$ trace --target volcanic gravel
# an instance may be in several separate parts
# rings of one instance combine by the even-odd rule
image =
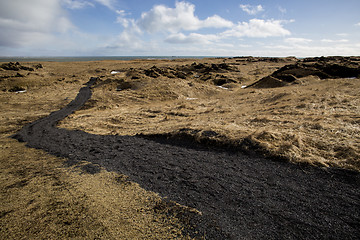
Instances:
[[[139,183],[144,188],[158,193],[163,197],[194,208],[202,212],[201,216],[196,219],[197,228],[189,233],[193,236],[204,236],[208,239],[359,239],[360,233],[360,173],[337,169],[323,169],[307,166],[307,167],[246,155],[239,152],[231,152],[223,150],[216,150],[179,141],[175,143],[159,136],[153,139],[137,136],[107,136],[90,134],[82,131],[76,131],[57,128],[56,123],[83,106],[91,96],[91,86],[97,79],[92,77],[85,87],[81,88],[76,98],[68,106],[26,126],[12,137],[27,142],[27,146],[44,150],[56,156],[67,158],[69,163],[84,161],[91,162],[82,169],[95,175],[103,167],[108,170],[128,175],[132,181]]]

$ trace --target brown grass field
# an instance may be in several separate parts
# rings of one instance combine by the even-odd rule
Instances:
[[[140,188],[138,184],[127,181],[125,176],[103,170],[98,174],[92,175],[81,171],[79,165],[66,167],[63,159],[52,156],[41,150],[31,149],[9,137],[24,125],[63,107],[75,97],[82,85],[92,77],[100,77],[93,89],[93,96],[82,109],[71,115],[59,124],[60,128],[77,129],[96,134],[143,135],[163,134],[170,137],[189,136],[199,142],[211,142],[219,145],[257,153],[272,158],[324,167],[343,168],[360,171],[360,75],[338,76],[328,74],[324,77],[317,72],[303,76],[296,73],[286,74],[290,80],[283,81],[277,76],[265,78],[286,65],[294,65],[298,59],[231,58],[227,59],[203,59],[72,62],[42,62],[41,67],[34,63],[21,63],[22,66],[33,67],[34,71],[28,69],[8,70],[0,67],[0,122],[1,174],[0,239],[52,239],[56,238],[113,239],[166,239],[189,238],[180,234],[185,225],[182,220],[164,211],[156,211],[157,207],[163,200],[156,194]],[[329,58],[325,64],[333,66],[350,66],[350,70],[359,68],[360,58]],[[307,64],[314,66],[322,59],[310,59]],[[197,211],[183,206],[177,206],[186,211]]]

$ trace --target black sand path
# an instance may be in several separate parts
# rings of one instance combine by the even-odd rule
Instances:
[[[26,126],[12,137],[27,142],[29,147],[42,149],[57,156],[68,158],[70,163],[83,160],[93,163],[83,168],[92,174],[99,171],[98,164],[110,171],[116,171],[127,175],[146,189],[158,192],[162,196],[188,206],[194,207],[204,214],[197,219],[199,235],[211,239],[360,239],[360,177],[358,173],[348,171],[331,169],[326,170],[310,167],[304,167],[282,162],[276,162],[265,159],[247,156],[240,153],[212,150],[199,146],[191,146],[185,142],[174,144],[161,137],[152,140],[137,136],[103,136],[90,134],[80,131],[72,131],[55,127],[58,122],[81,107],[91,96],[91,86],[97,79],[93,78],[80,91],[77,97],[66,107]]]

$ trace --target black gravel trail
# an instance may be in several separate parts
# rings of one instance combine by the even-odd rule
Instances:
[[[87,161],[92,163],[84,169],[95,174],[99,169],[98,164],[110,171],[115,171],[126,175],[146,189],[156,192],[169,199],[197,209],[204,214],[197,219],[199,235],[211,239],[360,239],[360,192],[359,188],[360,178],[359,173],[336,169],[322,169],[311,167],[305,167],[283,162],[277,162],[233,152],[214,150],[199,146],[189,146],[189,144],[173,144],[164,138],[148,139],[138,136],[105,136],[89,134],[82,131],[72,131],[55,127],[58,122],[81,107],[91,96],[91,85],[96,82],[96,78],[91,78],[86,87],[82,87],[76,98],[66,107],[26,126],[12,137],[26,142],[29,147],[41,149],[57,156],[68,158],[70,162]]]

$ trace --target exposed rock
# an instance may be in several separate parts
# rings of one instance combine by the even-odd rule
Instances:
[[[128,89],[131,89],[132,87],[131,83],[129,82],[124,82],[126,81],[122,82],[117,86],[116,91],[120,91]]]
[[[43,68],[42,64],[39,63],[39,64],[34,65],[35,70],[36,69]]]
[[[2,69],[7,70],[19,71],[20,69],[18,65],[14,63],[10,62],[11,63],[5,63],[1,65],[1,67]]]
[[[259,57],[245,56],[243,57],[232,57],[237,60],[235,61],[238,62],[276,62],[274,63],[283,62],[295,62],[299,60],[295,57],[291,56],[283,58],[269,57]]]
[[[169,78],[174,78],[177,77],[173,74],[175,73],[170,72],[165,72],[164,75],[165,76]]]
[[[216,64],[212,64],[211,67],[212,70],[217,71],[219,70],[219,66]]]
[[[218,68],[226,70],[230,70],[228,71],[233,70],[230,65],[229,65],[225,63],[220,63],[222,64],[218,64]]]
[[[270,75],[261,79],[253,84],[252,84],[247,87],[265,88],[269,88],[278,87],[284,86],[288,84],[295,84],[299,82],[297,80],[311,75],[319,77],[320,79],[335,78],[351,78],[360,76],[360,66],[358,60],[354,62],[350,62],[350,58],[338,57],[321,57],[319,58],[311,58],[305,59],[295,64],[287,65],[281,68]],[[314,63],[309,63],[309,62],[317,61]]]
[[[308,77],[306,76],[312,75],[320,77],[322,79],[329,78],[330,76],[319,69],[312,65],[296,64],[292,64],[294,65],[287,65],[281,68],[273,73],[272,76],[278,78],[282,78],[279,76],[286,75],[292,75],[297,78]]]
[[[182,72],[178,71],[175,73],[175,76],[182,79],[186,79],[186,74]]]
[[[150,76],[148,77],[156,78],[160,76],[160,75],[164,75],[168,73],[168,71],[163,70],[155,66],[151,67],[151,68],[144,71],[145,75]]]
[[[34,71],[34,69],[29,67],[23,66],[18,62],[14,63],[12,62],[8,62],[10,63],[5,63],[1,65],[1,68],[5,70],[19,71],[20,70]]]
[[[207,74],[203,75],[201,78],[200,76],[200,80],[205,81],[206,81],[212,78],[212,75],[210,74]]]
[[[198,64],[195,62],[191,65],[194,69],[196,69],[197,70],[206,68],[207,67],[203,64],[202,63]]]
[[[213,81],[214,84],[218,86],[221,86],[227,83],[232,83],[237,82],[223,75],[217,75],[215,79]]]
[[[322,71],[329,75],[333,77],[339,78],[343,78],[356,77],[360,76],[360,67],[358,66],[356,66],[354,67],[349,64],[350,65],[331,64],[333,65],[328,65],[320,66],[318,67],[322,69]]]
[[[184,72],[188,72],[193,71],[200,73],[221,72],[232,71],[236,70],[234,69],[232,69],[231,65],[225,63],[215,64],[202,64],[204,63],[197,64],[195,61],[194,63],[189,66],[190,65],[183,66],[180,68],[178,69]]]
[[[133,69],[131,69],[126,72],[126,76],[134,80],[136,79],[140,79],[141,78],[139,72],[138,72]]]
[[[154,78],[158,78],[160,76],[156,71],[152,69],[147,69],[149,70],[145,70],[145,72],[144,72],[146,76],[148,76]]]

